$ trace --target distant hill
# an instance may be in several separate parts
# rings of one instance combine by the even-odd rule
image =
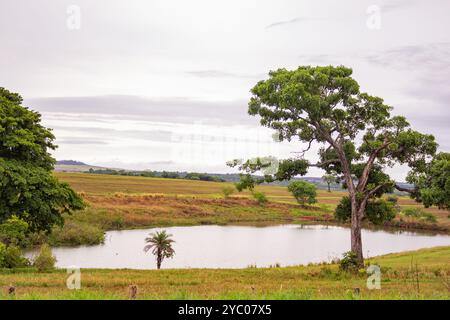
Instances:
[[[82,165],[86,166],[88,165],[84,163],[79,161],[71,160],[59,160],[61,161],[56,161],[56,165],[69,165],[84,166]]]
[[[62,172],[87,172],[99,174],[119,175],[130,176],[137,176],[156,177],[185,179],[196,180],[202,180],[201,176],[206,176],[210,181],[212,177],[214,181],[235,182],[241,181],[239,174],[233,173],[224,174],[210,173],[195,173],[183,171],[172,172],[160,171],[154,171],[146,170],[142,171],[136,170],[127,170],[94,166],[79,161],[71,160],[61,160],[56,162],[55,171]],[[302,180],[307,181],[317,186],[318,189],[327,190],[327,184],[319,177],[298,177],[291,180]],[[332,190],[341,191],[343,190],[342,185],[334,183],[330,186]],[[277,182],[269,183],[273,185],[287,186],[290,182],[288,181]],[[414,187],[408,183],[400,182],[397,183],[402,187],[411,189]],[[400,194],[405,194],[396,190],[395,193]],[[190,177],[194,175],[200,177]]]
[[[71,160],[59,160],[58,162],[57,160],[55,167],[55,171],[60,172],[87,172],[91,169],[96,170],[100,170],[107,169],[107,168],[96,166],[89,165],[85,163],[79,161]]]

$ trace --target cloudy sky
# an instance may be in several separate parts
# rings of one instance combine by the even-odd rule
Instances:
[[[55,154],[56,159],[76,159],[92,164],[134,169],[179,170],[210,172],[227,172],[226,161],[235,158],[270,155],[290,158],[305,147],[298,143],[274,143],[271,130],[258,127],[258,119],[246,115],[250,88],[270,70],[282,67],[295,68],[300,65],[345,65],[353,68],[355,77],[360,83],[363,91],[383,97],[387,103],[395,107],[395,113],[406,115],[414,127],[421,131],[435,134],[442,150],[449,151],[450,51],[450,4],[449,0],[338,1],[232,0],[222,1],[200,0],[132,0],[69,0],[0,0],[0,85],[21,94],[27,106],[42,113],[44,124],[54,129],[59,147]],[[403,179],[406,168],[395,168],[391,171],[397,179]],[[314,160],[313,150],[309,155]]]

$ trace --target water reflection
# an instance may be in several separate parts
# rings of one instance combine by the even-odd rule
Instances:
[[[350,247],[350,233],[348,228],[323,225],[287,225],[264,227],[242,226],[213,226],[172,227],[165,229],[172,234],[175,241],[174,248],[176,252],[175,257],[164,261],[162,268],[244,268],[250,265],[255,265],[259,267],[273,265],[277,263],[282,266],[304,264],[331,260],[342,255]],[[84,268],[120,268],[151,269],[155,268],[154,256],[143,251],[145,236],[158,229],[140,230],[113,231],[107,232],[104,245],[63,248],[55,248],[53,252],[57,258],[59,267],[74,265]],[[437,234],[433,235],[406,231],[363,230],[364,253],[366,257],[383,254],[436,246],[450,245],[450,236]]]

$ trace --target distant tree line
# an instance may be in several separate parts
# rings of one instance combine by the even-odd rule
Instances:
[[[155,177],[173,179],[182,179],[191,180],[206,181],[221,182],[225,182],[226,180],[218,176],[204,173],[189,172],[189,173],[184,172],[156,171],[148,171],[150,170],[142,171],[129,171],[125,170],[103,169],[95,169],[91,168],[88,172],[94,174],[118,175],[123,176],[130,176],[151,177]]]

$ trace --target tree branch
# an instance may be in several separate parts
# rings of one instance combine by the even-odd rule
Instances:
[[[340,160],[338,159],[330,159],[332,160],[328,160],[321,162],[319,162],[315,164],[308,164],[308,166],[312,167],[316,167],[320,168],[328,164],[340,162]]]
[[[375,160],[377,157],[380,151],[384,149],[389,146],[390,142],[389,143],[386,137],[384,141],[383,145],[379,147],[372,152],[362,173],[357,186],[357,190],[361,192],[362,191],[363,191],[367,184],[369,176],[369,174],[371,170]]]
[[[398,185],[393,186],[399,191],[404,192],[406,192],[410,194],[414,193],[415,190],[413,189],[409,189],[401,187]]]

